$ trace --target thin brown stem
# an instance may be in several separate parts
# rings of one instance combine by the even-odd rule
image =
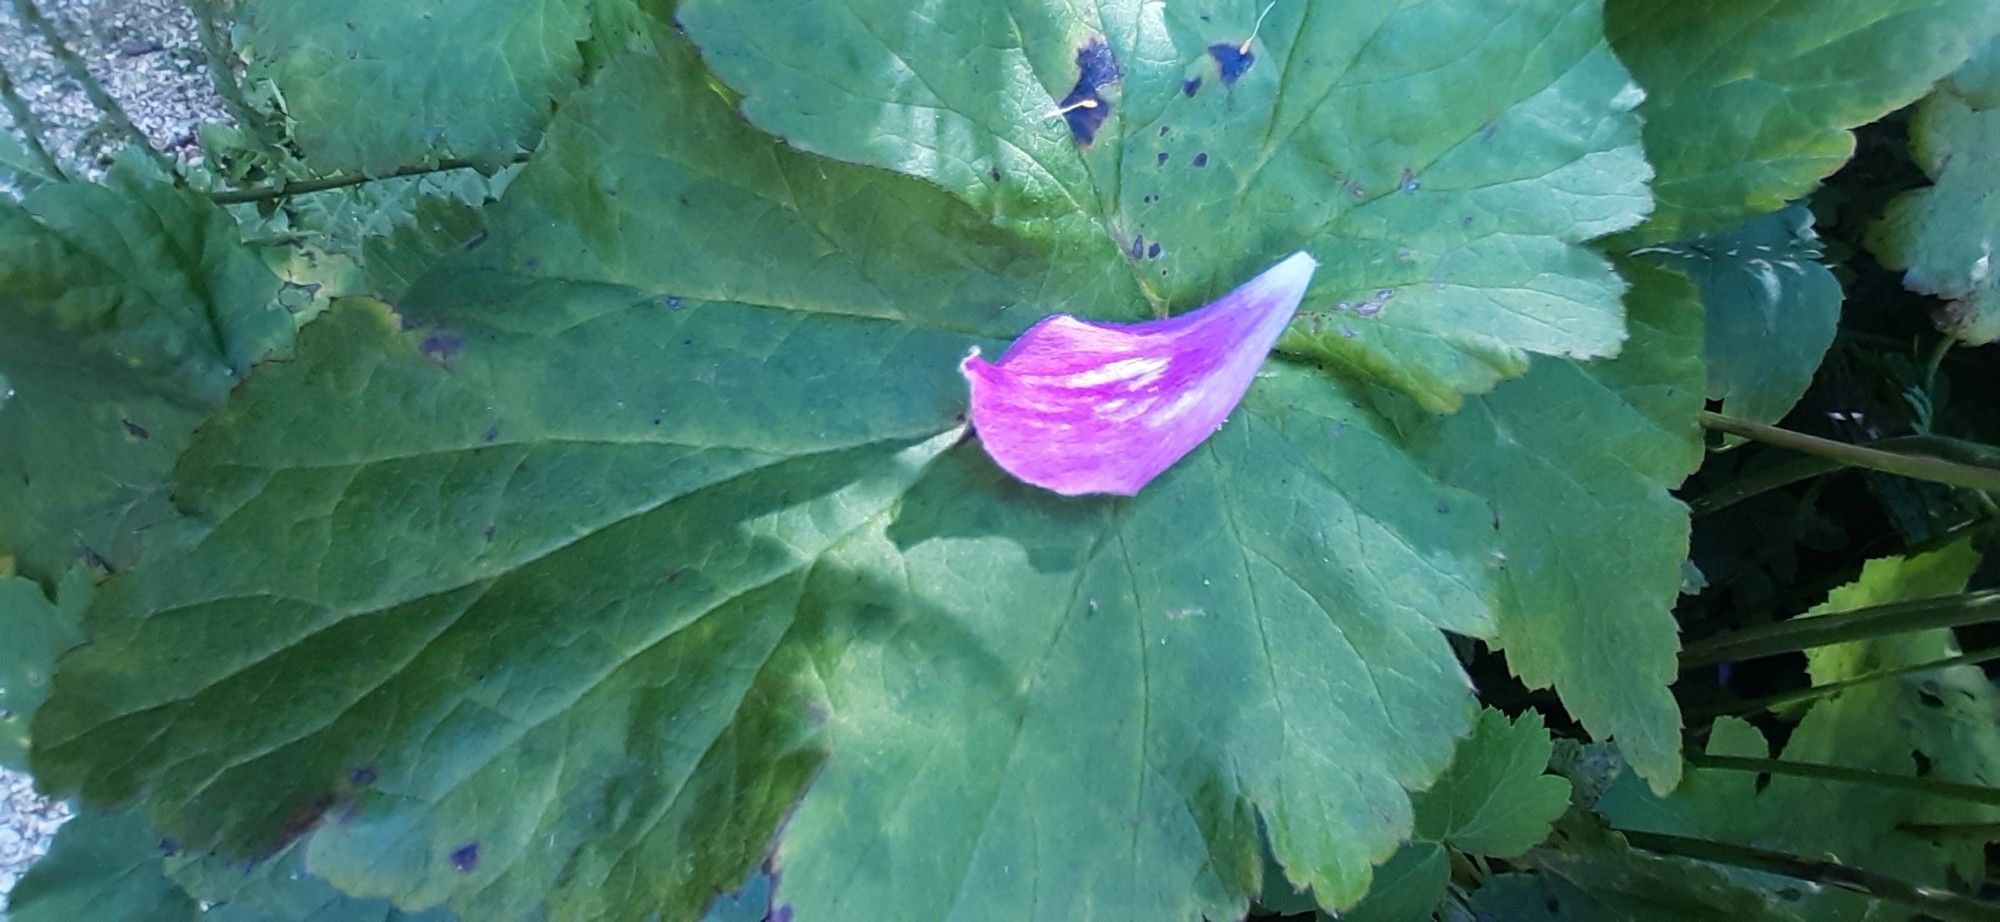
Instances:
[[[396,178],[405,178],[462,169],[474,168],[477,164],[469,159],[453,158],[439,161],[433,164],[407,166],[379,176],[351,175],[332,176],[290,182],[277,186],[216,192],[210,195],[210,199],[218,204],[227,205],[276,200]],[[520,152],[508,162],[513,163],[526,162],[530,152]]]

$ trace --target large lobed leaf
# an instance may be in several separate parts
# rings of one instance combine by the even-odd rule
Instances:
[[[1680,240],[1726,231],[1748,218],[1768,214],[1803,196],[1853,156],[1854,138],[1849,129],[1874,120],[1919,98],[2000,28],[2000,2],[1976,0],[1607,0],[1607,30],[1615,49],[1649,95],[1643,109],[1645,150],[1658,174],[1652,186],[1658,207],[1643,227],[1619,239],[1632,244]]]
[[[147,816],[188,847],[255,855],[303,838],[306,868],[351,893],[486,918],[529,914],[690,917],[770,854],[781,900],[803,917],[1235,916],[1259,886],[1258,835],[1266,833],[1287,877],[1335,906],[1353,903],[1417,819],[1405,791],[1431,784],[1473,724],[1472,694],[1441,630],[1501,639],[1533,682],[1556,682],[1593,728],[1655,754],[1678,725],[1659,665],[1673,658],[1669,601],[1685,545],[1685,512],[1664,493],[1696,455],[1693,287],[1666,272],[1635,271],[1635,337],[1617,363],[1546,361],[1451,421],[1308,365],[1276,361],[1218,436],[1133,500],[1066,500],[1011,481],[964,435],[957,359],[1058,310],[1114,320],[1148,315],[1155,267],[1057,233],[1091,214],[1002,223],[935,185],[801,153],[744,125],[689,51],[664,35],[660,52],[616,61],[569,102],[537,155],[470,239],[441,246],[395,306],[346,302],[307,329],[295,360],[255,374],[183,459],[177,493],[193,517],[152,565],[108,583],[91,614],[102,638],[68,657],[36,726],[36,768],[51,786],[106,804],[143,800]],[[1237,282],[1220,262],[1171,303],[1186,307]],[[1567,249],[1585,283],[1624,287],[1596,257]],[[1630,575],[1605,592],[1565,589],[1609,566]],[[1571,660],[1556,648],[1569,633],[1601,640]],[[1611,67],[1594,44],[1578,52],[1583,73]],[[1628,210],[1634,193],[1612,190],[1592,207]],[[1590,9],[1563,4],[1560,35]],[[1244,265],[1278,255],[1244,242]]]
[[[891,0],[690,0],[677,15],[720,76],[745,95],[744,112],[753,122],[804,149],[932,180],[999,222],[1103,264],[1125,254],[1153,306],[1181,311],[1265,267],[1268,255],[1306,248],[1323,263],[1284,347],[1387,382],[1437,410],[1527,370],[1529,354],[1599,357],[1618,351],[1620,281],[1603,258],[1578,243],[1636,225],[1650,207],[1634,109],[1642,97],[1605,42],[1599,1],[1276,4],[1260,22],[1257,3],[1052,2],[912,5]]]

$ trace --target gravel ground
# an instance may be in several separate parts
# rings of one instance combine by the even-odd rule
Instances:
[[[188,163],[199,159],[195,129],[201,122],[226,120],[210,81],[193,16],[180,0],[32,0],[90,72],[154,147]],[[88,175],[99,175],[110,153],[124,145],[125,137],[100,111],[43,39],[17,17],[12,3],[0,4],[0,63],[43,126],[49,150],[71,168]],[[0,768],[0,897],[9,892],[22,872],[47,849],[48,841],[69,814],[67,806],[37,797],[27,776]],[[6,124],[5,111],[0,109],[0,124]]]

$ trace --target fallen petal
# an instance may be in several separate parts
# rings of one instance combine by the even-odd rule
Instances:
[[[1215,432],[1241,400],[1265,358],[1294,315],[1318,263],[1302,251],[1292,255],[1224,297],[1196,311],[1168,319],[1136,324],[1091,323],[1066,315],[1052,315],[1025,332],[995,363],[984,360],[976,347],[960,366],[971,386],[971,420],[987,453],[1004,469],[1020,479],[1064,495],[1103,493],[1131,496]]]

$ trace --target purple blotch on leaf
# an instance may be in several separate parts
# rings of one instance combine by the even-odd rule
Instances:
[[[1294,316],[1318,263],[1301,251],[1200,310],[1163,320],[1134,324],[1093,323],[1060,313],[1038,323],[1017,339],[995,363],[983,359],[976,347],[960,366],[970,385],[971,419],[986,452],[1005,470],[1024,481],[1064,495],[1096,494],[1133,495],[1214,433],[1243,398],[1268,353]]]
[[[474,870],[478,864],[480,852],[479,844],[475,841],[467,843],[453,850],[448,857],[453,868],[462,873],[468,873]]]
[[[461,351],[465,341],[462,335],[442,329],[427,333],[418,346],[423,355],[441,362],[448,361]]]
[[[1203,82],[1201,76],[1194,76],[1183,80],[1181,87],[1183,92],[1186,96],[1191,97],[1195,96]]]
[[[1208,50],[1210,55],[1217,63],[1220,79],[1225,87],[1232,87],[1254,64],[1257,55],[1247,49],[1247,44],[1219,43],[1210,46]]]
[[[1110,113],[1110,104],[1100,93],[1101,89],[1120,80],[1123,75],[1112,52],[1102,37],[1093,37],[1075,54],[1080,76],[1073,88],[1057,105],[1079,146],[1087,146],[1093,142],[1099,129]]]

